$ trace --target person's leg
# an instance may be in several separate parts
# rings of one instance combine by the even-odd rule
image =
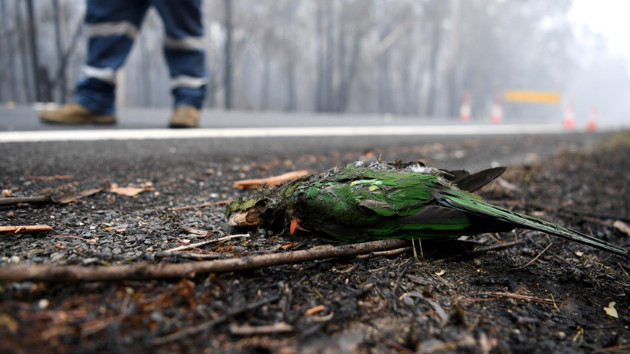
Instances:
[[[160,0],[150,0],[156,8],[164,23],[165,30],[164,53],[169,69],[171,80],[171,87],[174,98],[175,113],[171,120],[171,126],[178,127],[191,127],[196,126],[201,106],[205,97],[207,80],[207,74],[205,62],[205,50],[203,40],[204,29],[201,8],[202,0],[182,0],[178,1]]]
[[[147,0],[88,0],[85,21],[88,38],[88,55],[87,62],[83,69],[83,76],[78,83],[75,101],[90,111],[113,114],[115,110],[115,94],[116,72],[124,63],[132,47],[134,39],[138,32],[149,5]]]
[[[134,40],[149,5],[148,0],[87,0],[87,7],[85,21],[85,28],[88,38],[88,55],[86,64],[83,68],[83,75],[77,84],[77,89],[74,97],[75,103],[68,104],[58,109],[42,111],[39,116],[44,123],[73,124],[93,123],[112,124],[116,122],[115,113],[115,95],[116,71],[122,66],[130,51]]]

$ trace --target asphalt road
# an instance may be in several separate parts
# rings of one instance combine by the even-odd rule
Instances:
[[[565,149],[589,148],[605,137],[607,133],[564,132],[562,125],[466,124],[450,121],[436,123],[429,120],[410,117],[300,114],[206,111],[203,115],[200,129],[177,130],[164,128],[170,112],[164,109],[124,109],[119,112],[119,124],[115,126],[53,126],[40,123],[35,108],[4,109],[0,110],[0,161],[5,171],[27,170],[44,165],[52,165],[70,170],[76,169],[85,161],[108,161],[126,165],[131,161],[156,161],[170,163],[192,158],[205,159],[230,159],[234,157],[258,158],[262,156],[276,155],[289,157],[330,151],[367,150],[386,151],[389,147],[414,146],[425,144],[445,144],[453,147],[448,158],[431,160],[444,164],[438,167],[473,169],[487,167],[492,164],[514,164],[531,162],[533,158],[540,159]],[[469,140],[494,140],[494,148],[481,151],[474,155],[457,156],[457,144]],[[397,156],[383,156],[395,160]]]

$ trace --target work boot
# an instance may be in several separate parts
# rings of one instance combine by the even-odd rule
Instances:
[[[192,106],[185,105],[177,106],[173,114],[170,119],[169,127],[174,128],[193,128],[198,127],[198,123],[200,115],[200,111],[196,108]]]
[[[76,103],[69,103],[57,109],[45,110],[41,112],[39,116],[42,122],[56,124],[83,124],[87,123],[102,124],[115,124],[116,120],[115,116],[110,114],[105,114],[93,112],[82,106]]]

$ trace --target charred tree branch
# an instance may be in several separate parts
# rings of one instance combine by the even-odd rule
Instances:
[[[320,248],[262,255],[232,259],[160,265],[156,265],[148,263],[139,263],[131,265],[120,265],[105,267],[35,265],[13,265],[0,268],[0,281],[50,281],[85,282],[134,280],[171,279],[190,277],[201,274],[231,272],[263,268],[277,265],[298,263],[307,261],[337,257],[345,257],[377,251],[402,247],[409,242],[405,240],[390,239],[338,246],[324,246]]]

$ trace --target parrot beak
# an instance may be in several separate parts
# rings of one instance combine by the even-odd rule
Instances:
[[[259,210],[253,209],[255,210],[250,210],[245,212],[241,212],[235,213],[231,215],[228,221],[228,225],[232,227],[250,227],[257,226],[261,223],[260,214]]]

